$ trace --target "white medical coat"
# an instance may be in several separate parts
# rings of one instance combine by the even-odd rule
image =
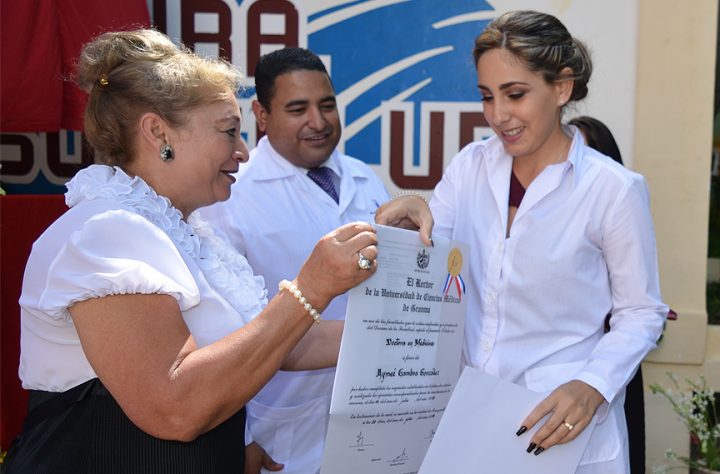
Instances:
[[[279,280],[294,278],[319,239],[324,235],[343,224],[355,221],[373,222],[376,209],[389,198],[381,181],[365,163],[335,151],[325,164],[340,174],[339,203],[335,202],[300,169],[281,157],[264,136],[251,153],[249,163],[240,166],[229,200],[202,210],[201,215],[227,233],[232,243],[248,260],[255,274],[264,276],[270,299],[276,293]],[[253,438],[278,462],[285,463],[284,474],[307,474],[317,472],[321,463],[335,369],[294,372],[280,371],[248,405],[248,427]],[[323,319],[344,319],[347,297],[343,295],[334,299],[322,314]]]

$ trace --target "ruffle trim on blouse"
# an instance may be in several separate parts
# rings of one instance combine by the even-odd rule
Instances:
[[[91,165],[78,173],[67,185],[68,191],[65,195],[67,206],[72,207],[82,202],[100,199],[112,201],[124,207],[130,208],[165,232],[180,251],[184,252],[195,260],[211,287],[221,295],[239,314],[255,316],[267,303],[267,295],[263,277],[254,275],[248,261],[232,247],[226,239],[221,238],[208,223],[202,220],[197,213],[192,213],[188,218],[188,222],[183,221],[180,211],[176,209],[166,197],[158,195],[152,188],[139,177],[130,177],[121,168],[102,165]]]

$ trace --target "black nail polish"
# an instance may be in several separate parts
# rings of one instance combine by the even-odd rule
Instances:
[[[539,447],[535,450],[534,455],[536,456],[542,453],[545,449],[546,448],[540,447]]]
[[[431,246],[434,247],[434,242],[431,238],[430,240]]]
[[[521,426],[517,432],[516,431],[516,436],[520,436],[521,435],[527,431],[527,427],[525,426]]]
[[[533,451],[536,447],[537,446],[536,443],[532,442],[531,442],[526,450],[528,454],[529,453]]]

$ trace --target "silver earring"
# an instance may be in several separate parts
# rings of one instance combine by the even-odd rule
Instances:
[[[163,161],[168,162],[173,160],[174,158],[174,152],[171,146],[167,144],[164,144],[160,149],[160,156]]]

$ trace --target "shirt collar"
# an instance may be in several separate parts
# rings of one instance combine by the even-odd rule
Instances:
[[[263,136],[249,156],[251,160],[259,159],[264,160],[262,164],[258,163],[255,170],[255,179],[264,180],[281,179],[300,174],[307,175],[307,169],[295,165],[291,163],[283,157],[274,149],[266,136]],[[336,149],[322,166],[328,166],[335,174],[338,178],[342,176],[341,166],[338,161],[338,153]]]
[[[584,157],[584,150],[586,146],[583,135],[577,127],[566,125],[564,129],[566,133],[572,136],[572,141],[570,149],[568,153],[568,161],[571,168],[567,171],[573,173],[573,186],[577,186],[578,183],[586,169],[586,165]]]
[[[565,125],[563,127],[564,132],[572,138],[571,146],[568,152],[568,159],[561,164],[564,166],[564,173],[572,173],[573,186],[576,186],[586,169],[586,161],[584,158],[584,150],[586,147],[583,136],[577,127]],[[490,168],[503,175],[510,175],[512,164],[512,156],[507,153],[504,148],[501,141],[496,135],[483,143],[487,151],[486,155]]]
[[[330,156],[325,162],[318,166],[319,167],[325,166],[331,169],[334,173],[337,178],[339,178],[342,176],[342,172],[338,162],[337,154],[339,153],[335,149]],[[307,174],[308,170],[309,169],[297,166],[295,167],[303,173]]]

